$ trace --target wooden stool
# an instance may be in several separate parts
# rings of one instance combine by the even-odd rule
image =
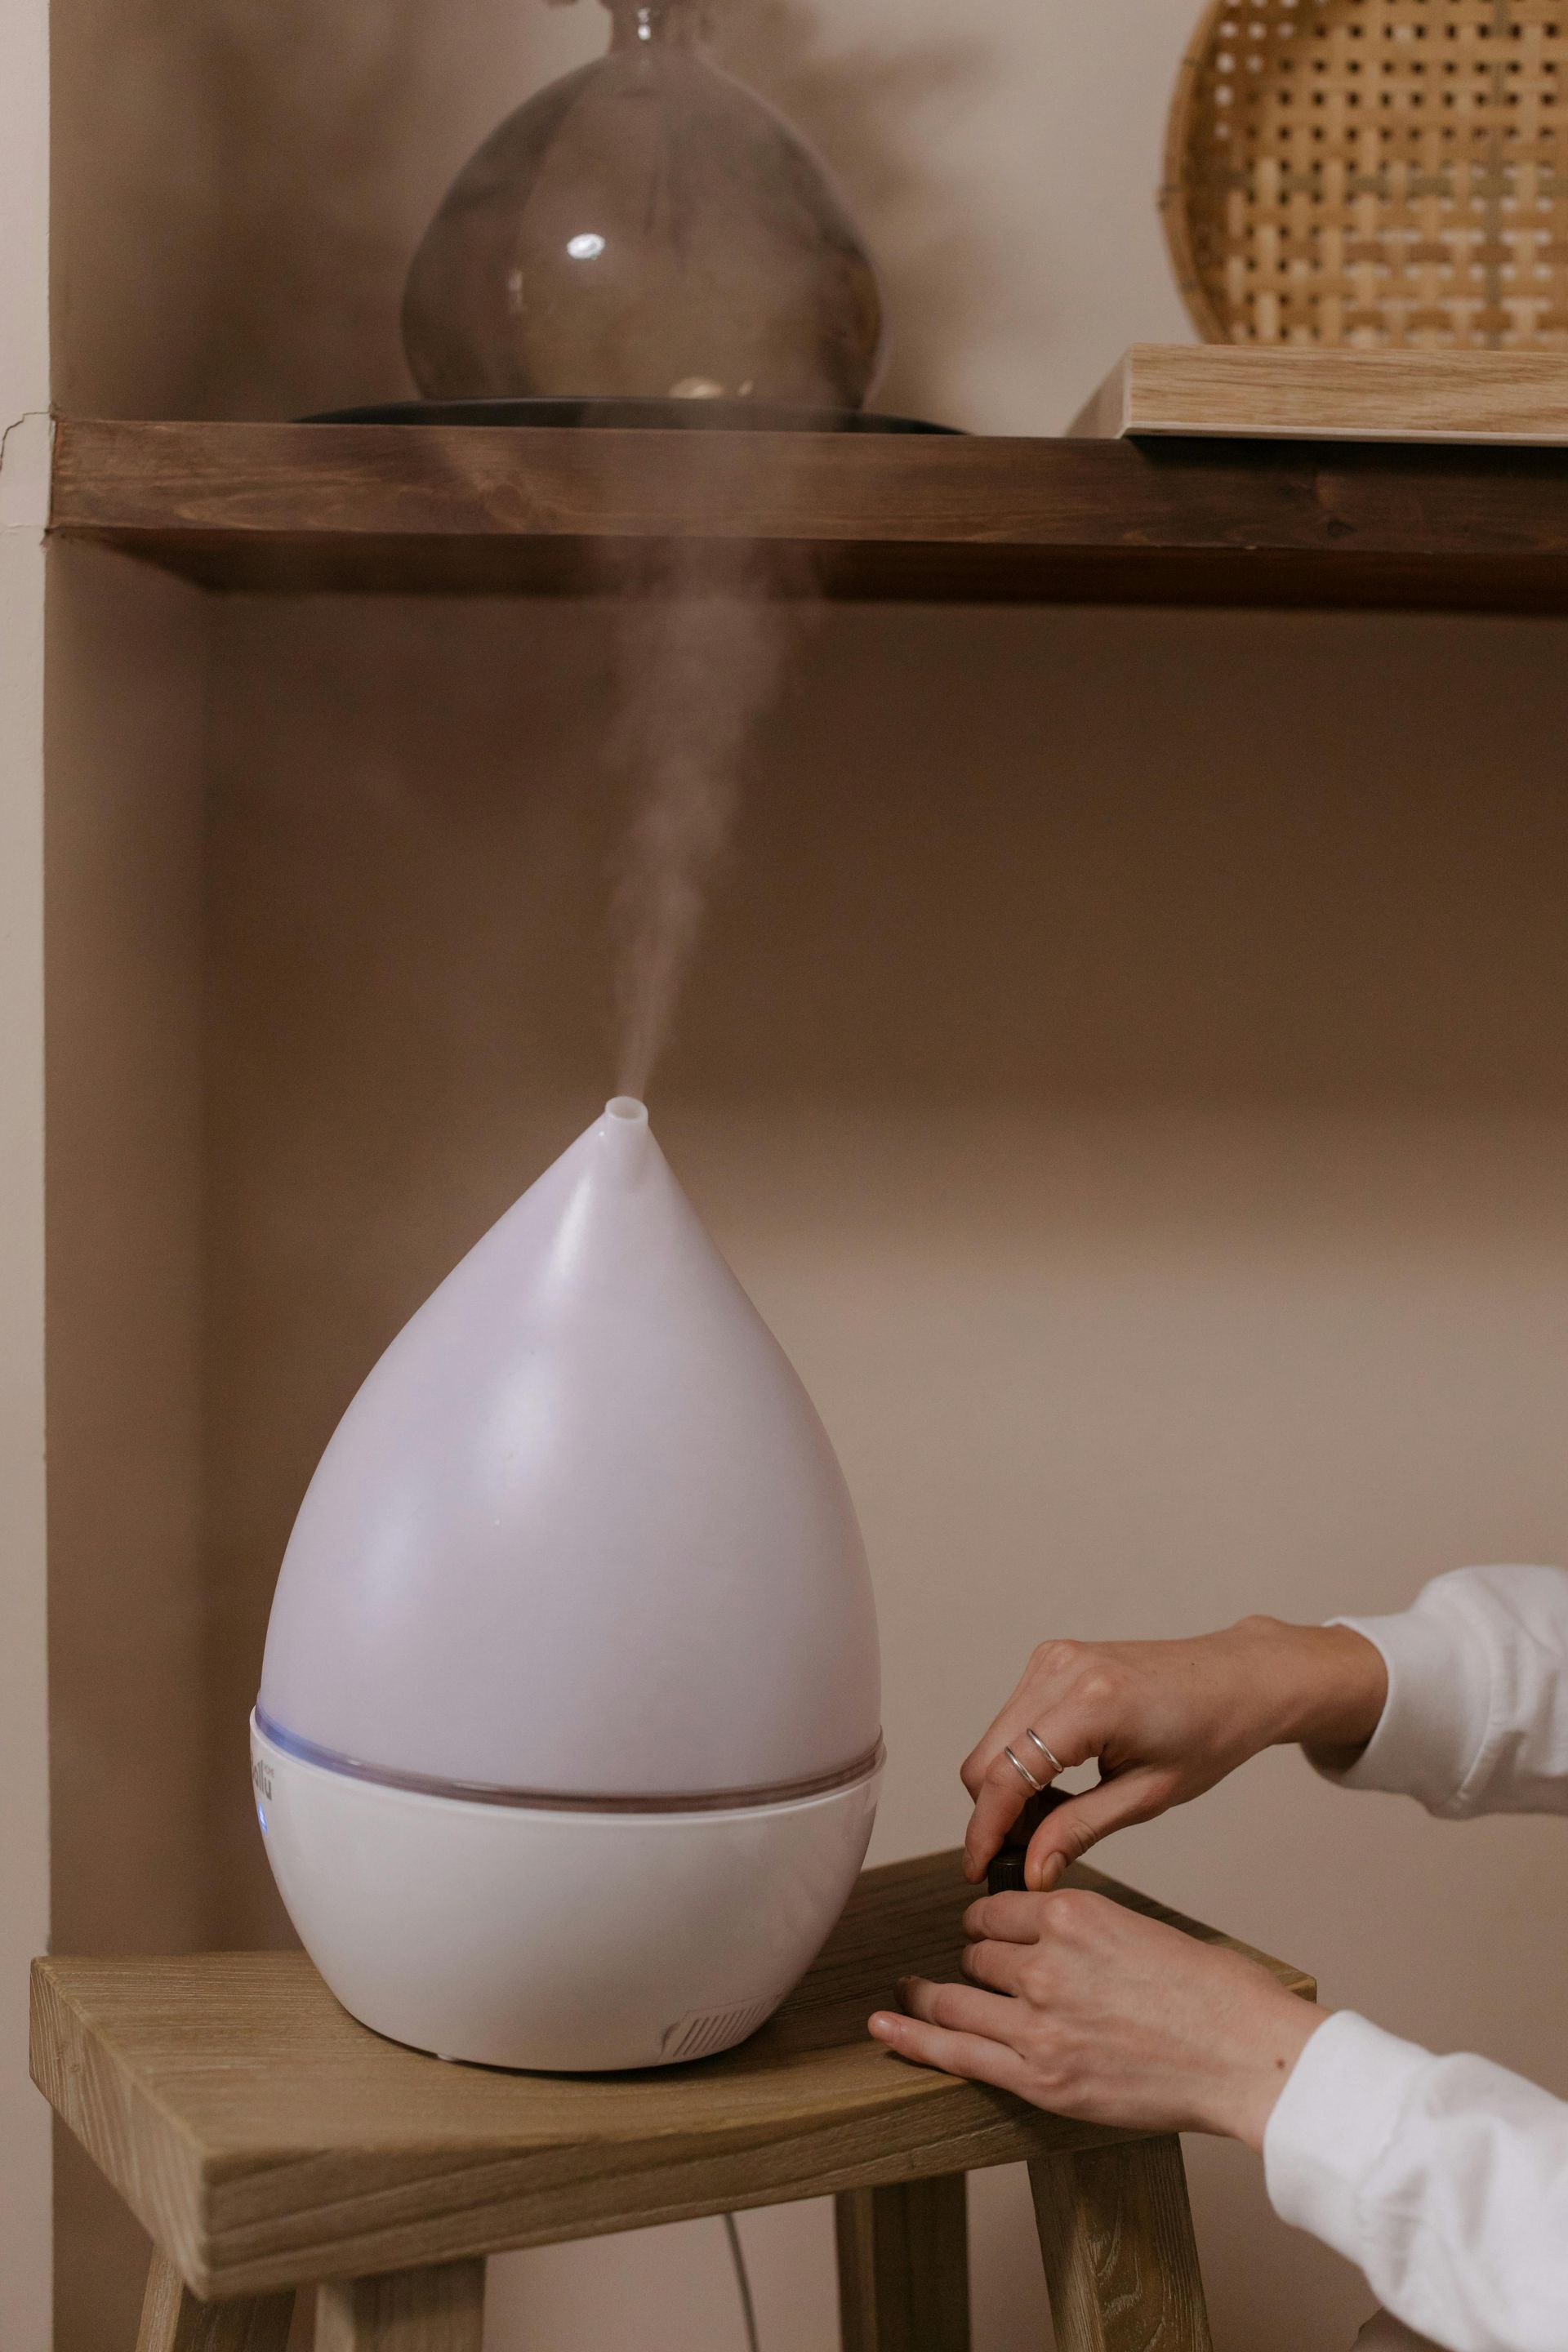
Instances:
[[[968,1889],[951,1853],[868,1872],[820,1959],[775,2019],[742,2047],[712,2060],[641,2075],[556,2077],[446,2064],[379,2038],[347,2017],[300,1953],[113,1959],[45,1958],[34,1964],[33,2076],[155,2241],[138,2352],[283,2352],[299,2288],[316,2290],[318,2352],[480,2352],[486,2254],[828,2193],[835,2194],[845,2352],[965,2352],[969,2342],[964,2174],[1019,2158],[1028,2163],[1059,2352],[1208,2352],[1210,2340],[1178,2140],[1080,2126],[1037,2112],[1004,2093],[904,2064],[868,2040],[865,2021],[905,1972],[954,1976]],[[1247,1949],[1084,1868],[1070,1878],[1206,1940]],[[1310,1979],[1259,1954],[1282,1982],[1310,1998]]]

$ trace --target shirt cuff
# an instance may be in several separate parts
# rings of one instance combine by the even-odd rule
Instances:
[[[1320,2026],[1303,2048],[1267,2126],[1263,2150],[1268,2195],[1279,2218],[1319,2237],[1358,2266],[1365,2267],[1366,2252],[1361,2199],[1364,2185],[1397,2131],[1430,2053],[1347,2011],[1334,2013]]]
[[[1409,1612],[1380,1617],[1344,1617],[1329,1621],[1358,1632],[1380,1651],[1388,1673],[1388,1696],[1372,1740],[1350,1767],[1338,1770],[1312,1759],[1322,1776],[1350,1789],[1408,1794],[1434,1812],[1456,1811],[1460,1791],[1486,1739],[1489,1711],[1490,1680],[1488,1650],[1457,1608],[1418,1605]]]

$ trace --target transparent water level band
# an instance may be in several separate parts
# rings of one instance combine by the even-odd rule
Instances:
[[[851,1787],[875,1774],[886,1760],[882,1742],[840,1769],[787,1782],[691,1794],[648,1793],[566,1794],[456,1780],[383,1767],[342,1755],[289,1733],[257,1706],[255,1717],[258,1730],[274,1746],[309,1765],[409,1793],[528,1810],[658,1814],[747,1810],[794,1802]]]

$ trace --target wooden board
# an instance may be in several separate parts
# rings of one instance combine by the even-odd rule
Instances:
[[[1085,440],[226,424],[90,423],[66,419],[57,432],[53,533],[120,549],[213,588],[278,592],[606,593],[667,575],[672,550],[711,579],[733,575],[782,593],[895,599],[1568,612],[1568,450],[1259,443],[1221,439]]]
[[[287,2352],[296,2300],[293,2291],[221,2304],[197,2303],[168,2258],[155,2248],[151,2263],[135,2352]]]
[[[1058,2352],[1213,2352],[1179,2138],[1174,2136],[1031,2162],[1029,2170]]]
[[[1142,344],[1131,346],[1069,429],[1074,436],[1197,436],[1458,445],[1568,446],[1568,352],[1368,351]]]
[[[837,2198],[836,2231],[839,2292],[841,2352],[971,2352],[966,2175],[956,2176],[849,2190]]]
[[[935,2176],[1120,2140],[1124,2136],[1048,2117],[994,2090],[906,2065],[869,2040],[864,2022],[904,1973],[954,1974],[969,1889],[950,1853],[866,1873],[826,1949],[776,2018],[742,2048],[708,2062],[637,2075],[555,2077],[446,2064],[378,2038],[345,2015],[301,1954],[279,1953],[105,1959],[51,1958],[35,1963],[32,2053],[35,2079],[198,2296],[211,2298],[439,2262],[711,2212]],[[1221,1945],[1231,1941],[1084,1870],[1076,1878]],[[1290,1989],[1310,1994],[1310,1980],[1281,1962],[1265,1961]]]
[[[313,2352],[482,2352],[486,2278],[482,2258],[367,2278],[326,2281],[318,2291]]]

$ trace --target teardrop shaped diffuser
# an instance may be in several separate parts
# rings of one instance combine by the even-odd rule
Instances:
[[[671,1175],[640,1104],[618,1099],[485,1235],[395,1339],[348,1408],[308,1489],[279,1576],[252,1736],[258,1811],[275,1877],[302,1940],[343,2005],[380,2032],[451,2056],[549,2070],[647,2065],[729,2046],[764,2020],[811,1961],[849,1891],[869,1837],[880,1770],[877,1632],[865,1554],[839,1467],[803,1387]]]
[[[607,56],[540,91],[502,122],[456,178],[417,249],[406,281],[402,328],[409,365],[421,392],[431,400],[542,396],[723,396],[843,409],[858,408],[874,382],[882,346],[881,304],[872,264],[822,163],[783,118],[702,54],[703,0],[605,0],[615,22]]]

